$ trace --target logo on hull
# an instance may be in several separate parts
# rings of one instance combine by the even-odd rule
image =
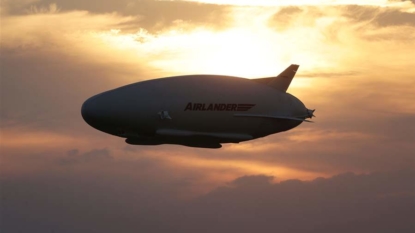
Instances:
[[[204,103],[193,103],[189,102],[186,106],[184,110],[185,111],[247,111],[249,110],[257,104],[217,104],[212,103],[208,104]]]

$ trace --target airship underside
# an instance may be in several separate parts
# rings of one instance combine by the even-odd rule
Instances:
[[[292,129],[313,116],[314,110],[307,109],[302,102],[292,95],[286,92],[299,66],[291,65],[278,76],[253,80],[236,77],[216,75],[190,75],[156,79],[135,83],[102,93],[90,98],[83,104],[81,112],[84,119],[91,126],[101,131],[117,136],[125,138],[128,144],[141,145],[175,144],[193,147],[210,148],[220,148],[222,143],[237,143]]]

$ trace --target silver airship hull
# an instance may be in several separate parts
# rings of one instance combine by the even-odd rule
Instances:
[[[92,97],[83,104],[81,112],[84,119],[91,126],[101,131],[114,135],[125,138],[127,143],[135,145],[150,145],[173,144],[205,148],[220,148],[222,143],[237,143],[292,129],[313,116],[313,111],[307,109],[301,101],[286,91],[299,66],[292,65],[276,77],[253,80],[236,77],[215,75],[189,75],[157,79],[135,83],[102,93]]]

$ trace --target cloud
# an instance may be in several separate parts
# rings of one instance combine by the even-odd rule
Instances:
[[[303,5],[307,5],[305,6],[312,5],[324,6],[337,5],[357,5],[378,6],[389,7],[393,6],[398,7],[407,6],[411,6],[410,0],[395,1],[397,0],[373,0],[369,1],[347,0],[295,0],[241,0],[237,1],[227,0],[189,0],[188,1],[197,2],[219,4],[225,4],[241,6],[268,6],[266,7],[275,6],[282,6]],[[187,1],[187,0],[177,0],[175,1]]]
[[[170,28],[175,27],[179,24],[183,26],[185,25],[190,29],[196,26],[202,26],[211,28],[217,30],[222,29],[229,25],[230,21],[228,15],[228,7],[211,4],[204,4],[192,2],[174,1],[164,1],[144,0],[136,1],[126,0],[116,1],[112,0],[100,1],[86,1],[76,0],[72,1],[62,0],[39,0],[26,2],[21,0],[19,5],[8,1],[4,4],[9,8],[9,13],[15,15],[19,15],[29,12],[36,12],[49,11],[49,9],[58,9],[63,12],[69,12],[82,10],[87,11],[93,14],[102,14],[115,13],[125,16],[132,16],[136,19],[122,25],[124,29],[134,32],[142,28],[152,33],[156,33]]]
[[[383,172],[364,174],[343,173],[326,179],[320,178],[310,181],[290,180],[272,184],[272,178],[262,175],[241,177],[226,185],[218,188],[207,194],[191,199],[179,199],[175,197],[173,187],[178,187],[176,183],[165,184],[164,188],[141,180],[139,169],[135,175],[129,176],[116,172],[110,172],[105,168],[100,171],[83,169],[76,172],[48,172],[29,177],[13,178],[1,177],[2,195],[2,229],[8,232],[23,231],[57,231],[62,232],[85,231],[91,227],[100,232],[112,232],[117,229],[126,232],[163,232],[167,230],[174,232],[192,232],[196,231],[217,232],[250,232],[254,231],[269,232],[281,231],[300,232],[319,232],[327,230],[339,232],[389,232],[397,229],[401,232],[412,232],[415,228],[412,219],[415,208],[415,190],[413,184],[415,174],[413,170]],[[126,170],[124,165],[112,163],[112,168]]]
[[[328,6],[324,7],[310,6],[294,6],[282,7],[270,18],[269,22],[270,26],[275,28],[281,31],[288,30],[298,27],[311,27],[315,28],[326,36],[327,42],[346,42],[341,36],[348,36],[346,39],[360,38],[362,36],[376,36],[381,32],[388,34],[395,27],[401,26],[399,31],[403,35],[393,38],[395,40],[412,38],[414,34],[405,32],[405,26],[414,26],[414,20],[415,14],[412,12],[407,12],[399,8],[387,7],[364,6],[354,5],[347,5],[345,6]],[[381,31],[383,28],[388,28],[387,30]],[[365,38],[370,40],[370,37]]]
[[[148,1],[129,2],[125,1],[56,1],[56,7],[49,8],[52,1],[25,2],[9,1],[13,5],[5,15],[2,0],[1,87],[0,110],[2,179],[6,183],[8,223],[13,224],[17,218],[42,230],[81,231],[89,221],[99,224],[104,217],[119,220],[119,225],[101,225],[103,230],[137,229],[148,232],[204,226],[222,228],[214,220],[236,229],[256,231],[240,222],[266,228],[274,223],[274,215],[293,225],[292,221],[278,212],[273,195],[295,207],[297,199],[273,192],[276,187],[288,186],[307,192],[310,183],[301,180],[311,180],[319,176],[326,177],[325,183],[336,179],[329,176],[349,171],[366,172],[413,169],[414,161],[414,87],[412,54],[414,34],[411,12],[407,8],[356,6],[231,7],[191,3]],[[254,77],[275,75],[291,63],[300,63],[301,67],[289,90],[310,108],[316,108],[316,124],[304,124],[291,131],[225,147],[215,151],[168,145],[150,147],[126,145],[122,139],[107,135],[88,126],[80,116],[80,107],[87,98],[98,93],[130,83],[159,77],[193,73],[215,73]],[[334,208],[321,212],[316,204],[321,199],[307,199],[309,208],[306,216],[279,203],[290,218],[300,221],[317,212],[322,219],[328,218],[332,226],[321,220],[316,227],[307,220],[303,226],[323,231],[319,226],[335,231],[341,228],[353,230],[329,213],[336,215]],[[381,194],[395,209],[395,197],[407,199],[407,192],[400,190]],[[174,199],[204,194],[225,183],[226,185],[194,202],[196,206]],[[244,205],[245,201],[254,205],[257,198],[269,200],[264,218],[254,218],[262,215],[261,208]],[[362,228],[377,225],[360,217],[349,221]],[[225,207],[210,208],[203,200],[213,200],[216,194]],[[57,215],[56,220],[31,216],[45,209],[46,216]],[[333,203],[337,203],[333,193],[327,191],[314,193],[323,197],[328,193]],[[381,217],[368,214],[384,224],[385,229],[393,228]],[[350,182],[356,184],[363,176],[349,175]],[[243,213],[245,208],[250,211],[243,215],[228,216],[235,209]],[[240,202],[231,205],[234,195],[241,196]],[[67,223],[68,218],[76,223],[72,228]],[[300,179],[284,183],[274,183],[288,179]],[[379,210],[369,203],[367,209]],[[370,176],[384,180],[377,173]],[[270,197],[266,199],[261,193],[268,193]],[[107,210],[115,210],[116,217]],[[10,227],[24,227],[21,223]],[[353,189],[353,185],[346,185],[347,189]],[[290,188],[280,188],[285,193]],[[380,201],[380,206],[388,206]]]
[[[364,7],[362,6],[345,6],[345,16],[354,20],[357,22],[360,21],[368,21],[381,27],[395,26],[402,25],[414,25],[415,19],[415,14],[413,13],[403,11],[399,9],[393,8]]]
[[[69,150],[66,157],[65,157],[60,160],[60,164],[66,166],[64,165],[69,165],[82,162],[92,162],[96,163],[102,161],[109,160],[113,159],[108,149],[97,149],[78,155],[78,150],[76,149],[72,149],[74,150]]]
[[[356,175],[352,173],[341,174],[327,179],[318,179],[308,182],[302,182],[298,180],[291,180],[274,184],[259,181],[256,186],[251,186],[251,181],[249,177],[243,178],[247,181],[232,186],[220,188],[197,200],[195,206],[206,208],[203,212],[207,219],[199,220],[207,225],[212,224],[218,232],[230,231],[247,232],[254,230],[265,232],[290,230],[292,232],[313,232],[324,231],[328,229],[338,232],[346,232],[351,230],[355,232],[365,232],[373,230],[378,232],[386,232],[398,226],[403,232],[410,232],[415,227],[406,216],[414,211],[414,186],[410,184],[414,177],[413,171],[404,171],[395,173],[374,173],[366,175]],[[259,177],[252,177],[253,180]],[[263,176],[264,180],[269,179]]]
[[[230,183],[230,185],[237,186],[255,186],[255,185],[259,186],[268,185],[273,178],[274,177],[261,175],[259,176],[248,176],[240,177]]]

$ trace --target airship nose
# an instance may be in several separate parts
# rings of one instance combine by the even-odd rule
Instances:
[[[95,128],[97,128],[97,124],[99,123],[99,110],[97,104],[96,96],[95,96],[86,100],[83,104],[81,108],[81,114],[86,123]]]

